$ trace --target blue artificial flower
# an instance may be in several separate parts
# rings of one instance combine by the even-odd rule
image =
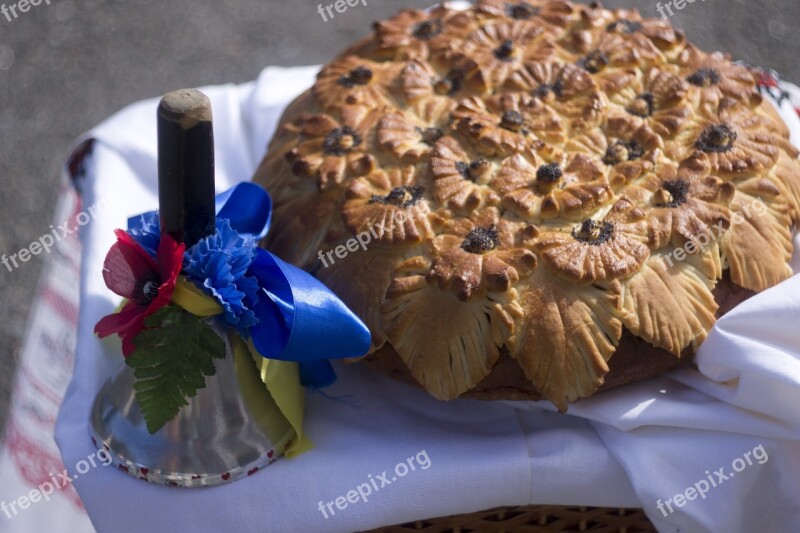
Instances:
[[[258,299],[259,284],[257,279],[246,274],[255,256],[256,239],[242,237],[231,227],[228,219],[217,219],[216,233],[201,240],[184,253],[184,273],[223,307],[224,312],[222,316],[225,322],[236,329],[243,338],[249,338],[249,329],[259,322],[254,312]]]
[[[141,215],[135,224],[129,224],[130,229],[128,231],[129,235],[153,257],[157,257],[157,251],[160,241],[160,226],[159,217],[157,212],[151,212]]]

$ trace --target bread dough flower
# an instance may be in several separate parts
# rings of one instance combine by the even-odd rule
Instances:
[[[690,120],[692,112],[685,99],[689,84],[669,71],[655,67],[648,70],[641,81],[636,80],[610,98],[611,102],[608,112],[606,130],[608,134],[619,137],[634,131],[634,137],[647,149],[664,148],[664,141],[673,138]]]
[[[555,45],[551,39],[551,35],[545,27],[526,21],[512,21],[491,22],[470,34],[459,46],[459,57],[471,58],[476,63],[485,93],[491,93],[508,82],[512,87],[521,85],[517,74],[521,67],[528,62],[538,62],[551,60],[555,53]]]
[[[533,252],[520,244],[518,233],[520,227],[500,218],[498,211],[493,207],[473,213],[469,218],[459,218],[448,224],[446,232],[437,236],[434,242],[434,259],[427,279],[437,285],[440,289],[453,291],[460,300],[467,301],[474,297],[479,297],[489,291],[506,292],[522,278],[530,274],[536,265],[537,259]]]
[[[599,282],[610,281],[627,277],[638,271],[650,255],[645,214],[626,199],[620,199],[603,219],[587,218],[580,223],[570,227],[554,229],[544,229],[536,241],[536,247],[544,264],[559,276],[584,286]]]
[[[641,140],[632,132],[622,137],[617,137],[609,134],[599,128],[594,128],[569,139],[566,144],[567,151],[576,151],[594,157],[595,161],[605,166],[608,172],[608,180],[611,186],[616,189],[639,178],[653,168],[654,160],[659,152],[646,149]]]
[[[485,157],[475,152],[452,136],[445,136],[435,144],[430,163],[433,180],[433,194],[436,201],[459,213],[465,214],[481,206],[498,204],[500,199],[496,192],[490,187],[497,165],[496,161]]]
[[[565,156],[554,162],[547,162],[528,153],[521,153],[512,156],[503,161],[492,184],[493,189],[501,195],[503,205],[525,220],[537,224],[547,220],[551,220],[561,217],[567,220],[582,220],[596,210],[599,206],[612,200],[613,193],[607,181],[605,169],[594,160],[583,155]],[[561,159],[566,162],[562,166]]]
[[[485,101],[476,97],[471,97],[462,101],[452,114],[454,128],[464,135],[472,139],[479,151],[487,155],[506,155],[535,148],[542,148],[543,142],[562,143],[566,136],[563,124],[558,115],[539,100],[523,93],[501,93]]]
[[[546,2],[539,0],[482,0],[476,4],[476,9],[479,14],[505,18],[522,21],[536,19],[560,28],[566,27],[569,23],[575,10],[571,3],[562,0]]]
[[[415,167],[408,167],[401,169],[379,170],[367,176],[354,180],[348,187],[342,213],[344,223],[353,235],[365,232],[371,233],[372,239],[385,245],[399,245],[403,243],[418,243],[432,234],[427,216],[430,211],[426,197],[426,187],[418,184]]]
[[[374,24],[376,47],[381,56],[398,60],[419,59],[425,60],[434,59],[449,50],[453,42],[464,37],[476,27],[471,13],[455,11],[440,6],[427,11],[404,9],[397,15],[389,19]]]
[[[362,175],[372,170],[376,164],[374,158],[367,149],[367,135],[379,116],[359,107],[344,109],[341,123],[329,115],[303,115],[296,122],[283,126],[299,134],[298,144],[283,155],[290,164],[294,175],[315,178],[318,189],[323,191],[342,185],[349,177]]]
[[[410,162],[416,162],[428,156],[436,142],[444,135],[444,131],[438,127],[430,125],[419,119],[406,113],[398,112],[389,112],[378,123],[376,132],[378,144],[389,151],[398,158]]]
[[[326,110],[340,106],[343,102],[347,105],[360,105],[372,109],[393,104],[387,85],[387,81],[393,79],[399,73],[400,65],[392,63],[380,63],[368,60],[351,54],[325,67],[317,76],[317,83],[313,89],[314,95]]]
[[[719,234],[729,228],[731,212],[729,207],[736,190],[734,185],[715,176],[698,176],[679,171],[674,165],[662,164],[635,185],[627,187],[621,193],[630,198],[647,213],[654,248],[665,246],[681,247],[688,241],[694,243],[698,249],[703,248]],[[716,279],[719,275],[713,275],[711,279]]]
[[[598,125],[602,119],[605,106],[597,85],[588,72],[574,65],[557,62],[532,62],[525,65],[525,70],[520,76],[523,81],[524,89],[558,114],[568,131],[584,130]]]
[[[754,75],[746,68],[732,63],[729,56],[718,52],[706,53],[699,50],[690,44],[678,57],[678,62],[680,69],[679,75],[685,79],[690,85],[689,96],[694,106],[713,116],[720,111],[743,104],[748,106],[751,101],[760,101],[761,97],[757,92]]]
[[[472,87],[474,91],[476,66],[472,59],[463,56],[442,68],[436,68],[429,63],[418,59],[408,62],[402,71],[399,81],[404,98],[409,104],[409,110],[422,120],[436,127],[444,127],[449,119],[449,114],[456,104],[458,98],[467,95]]]
[[[680,159],[689,159],[685,164],[701,168],[707,168],[712,173],[725,179],[749,175],[755,172],[765,172],[774,166],[782,150],[786,151],[790,145],[789,141],[763,128],[763,119],[754,114],[744,114],[736,112],[724,112],[717,117],[700,118],[686,125],[678,137],[678,142],[669,146],[668,150]]]
[[[562,43],[573,55],[576,65],[592,74],[601,75],[606,69],[617,68],[629,68],[636,67],[640,68],[658,63],[663,61],[663,55],[650,39],[640,32],[624,32],[624,27],[620,26],[617,31],[610,31],[606,28],[578,31],[573,32]]]

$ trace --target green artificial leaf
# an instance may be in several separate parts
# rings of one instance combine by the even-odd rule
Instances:
[[[175,305],[167,305],[145,319],[146,328],[135,337],[135,351],[125,360],[132,369],[137,380],[134,384],[135,395],[149,432],[153,434],[175,417],[183,406],[188,405],[188,400],[196,395],[198,389],[205,387],[205,378],[215,374],[214,358],[223,359],[225,355],[225,344],[216,332],[206,323],[205,319],[196,316]]]

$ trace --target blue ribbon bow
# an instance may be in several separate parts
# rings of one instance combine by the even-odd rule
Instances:
[[[298,362],[302,385],[312,387],[324,387],[333,383],[337,378],[328,360],[361,356],[368,351],[371,340],[368,328],[334,293],[318,280],[303,270],[285,262],[265,249],[256,248],[256,255],[247,272],[259,282],[258,302],[254,310],[259,322],[249,329],[254,348],[265,358]],[[216,196],[215,203],[217,218],[229,220],[231,228],[244,238],[263,239],[269,231],[272,213],[272,201],[266,190],[256,184],[244,182]],[[145,227],[157,214],[153,211],[128,219],[128,231],[146,231]]]

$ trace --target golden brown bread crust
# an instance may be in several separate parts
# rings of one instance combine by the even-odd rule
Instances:
[[[613,389],[626,384],[650,378],[676,368],[693,365],[693,355],[689,348],[685,348],[680,358],[663,349],[654,346],[633,335],[627,329],[623,333],[613,357],[609,360],[609,371],[604,377],[604,382],[597,393]],[[485,400],[542,400],[542,394],[519,370],[517,363],[504,350],[499,360],[490,373],[476,386],[461,397]],[[414,385],[420,385],[411,375],[403,362],[388,343],[364,359],[366,363],[392,378]],[[717,317],[720,317],[751,296],[755,294],[732,283],[729,276],[725,275],[712,291],[719,306]]]
[[[564,410],[569,402],[617,384],[655,375],[690,357],[714,323],[724,302],[746,294],[731,287],[759,292],[791,276],[792,228],[800,216],[800,164],[784,123],[758,92],[752,72],[719,53],[707,54],[690,45],[663,20],[644,19],[635,11],[606,9],[558,0],[483,0],[464,12],[442,6],[429,12],[408,10],[375,25],[374,34],[354,45],[319,73],[316,85],[288,108],[255,177],[274,196],[276,228],[267,245],[282,257],[312,271],[364,319],[374,336],[370,359],[396,374],[410,376],[440,400],[470,395],[498,398],[543,396]],[[344,245],[357,234],[370,241],[367,248],[347,251]]]

